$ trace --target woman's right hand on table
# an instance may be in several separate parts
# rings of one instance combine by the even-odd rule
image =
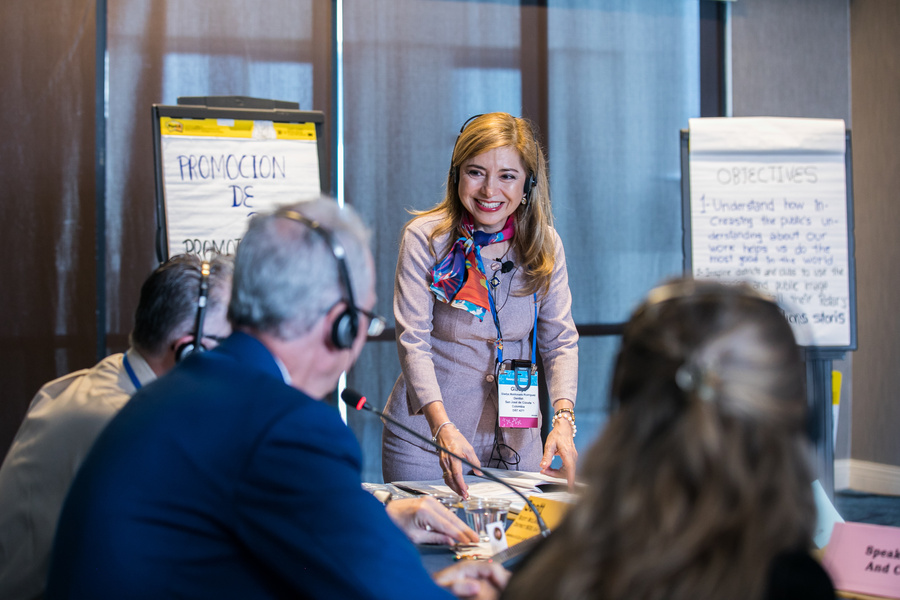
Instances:
[[[480,466],[480,462],[472,446],[464,436],[451,423],[446,426],[442,427],[437,436],[437,443],[455,454],[464,458],[476,466]],[[464,474],[467,469],[466,465],[442,451],[439,453],[440,459],[440,464],[443,474],[443,478],[447,485],[464,499],[468,498],[467,486],[464,480]]]

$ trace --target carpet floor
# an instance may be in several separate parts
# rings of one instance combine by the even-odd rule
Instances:
[[[893,496],[879,495],[849,490],[842,490],[835,493],[834,498],[834,505],[837,511],[845,521],[900,527],[900,496]]]

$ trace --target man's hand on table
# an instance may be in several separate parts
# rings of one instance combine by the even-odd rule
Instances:
[[[478,535],[452,512],[431,497],[414,498],[393,500],[386,507],[387,513],[392,520],[407,536],[413,543],[424,544],[440,544],[451,545],[455,543],[475,543],[479,541]]]
[[[506,585],[511,574],[499,564],[487,561],[464,560],[434,574],[434,579],[436,583],[459,598],[482,600],[497,600]]]

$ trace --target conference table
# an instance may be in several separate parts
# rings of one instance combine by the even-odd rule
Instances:
[[[470,498],[480,498],[494,500],[507,500],[510,504],[506,524],[507,530],[525,507],[525,502],[519,493],[537,502],[557,501],[556,507],[567,506],[576,500],[576,495],[569,492],[565,480],[546,476],[533,472],[510,471],[498,469],[484,469],[507,485],[474,475],[465,476]],[[417,547],[427,570],[433,572],[450,565],[462,558],[493,558],[511,569],[525,553],[540,540],[539,536],[534,539],[526,539],[499,554],[486,541],[476,545],[452,547],[440,545],[418,544]],[[364,488],[382,499],[388,492],[391,499],[407,498],[423,495],[452,495],[452,490],[441,480],[426,481],[406,481],[383,484],[363,483]],[[547,526],[552,527],[562,516],[563,508],[547,511],[545,507],[540,514],[551,513]],[[460,503],[447,507],[455,511],[459,518],[466,522],[466,515]]]
[[[540,543],[541,536],[525,539],[518,550],[512,549],[500,555],[491,554],[486,542],[481,544],[479,548],[456,548],[440,545],[416,544],[425,569],[432,573],[451,565],[462,557],[472,554],[483,557],[492,556],[508,568],[513,569],[520,559],[534,546]],[[553,480],[536,473],[528,473],[490,470],[533,500],[543,498],[550,498],[567,503],[573,503],[577,496],[561,489],[566,487],[564,480]],[[371,492],[389,493],[392,499],[416,497],[422,495],[445,494],[451,491],[441,479],[432,481],[398,482],[384,484],[364,483],[364,488]],[[514,492],[499,484],[474,475],[466,475],[466,482],[469,487],[469,497],[503,499],[511,501],[507,529],[526,503]],[[836,597],[849,600],[884,600],[884,597],[838,590]],[[813,555],[821,562],[825,548],[812,551]],[[458,517],[465,521],[465,514],[458,504],[455,508]],[[551,528],[555,526],[556,519],[553,524],[547,523]]]

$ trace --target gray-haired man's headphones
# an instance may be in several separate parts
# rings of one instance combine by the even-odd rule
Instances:
[[[335,347],[342,350],[351,348],[359,331],[359,314],[354,300],[349,271],[346,261],[346,251],[332,232],[324,228],[317,222],[294,210],[283,210],[276,213],[276,215],[305,225],[323,238],[337,261],[340,281],[345,290],[347,307],[334,321],[331,332],[331,340]]]

